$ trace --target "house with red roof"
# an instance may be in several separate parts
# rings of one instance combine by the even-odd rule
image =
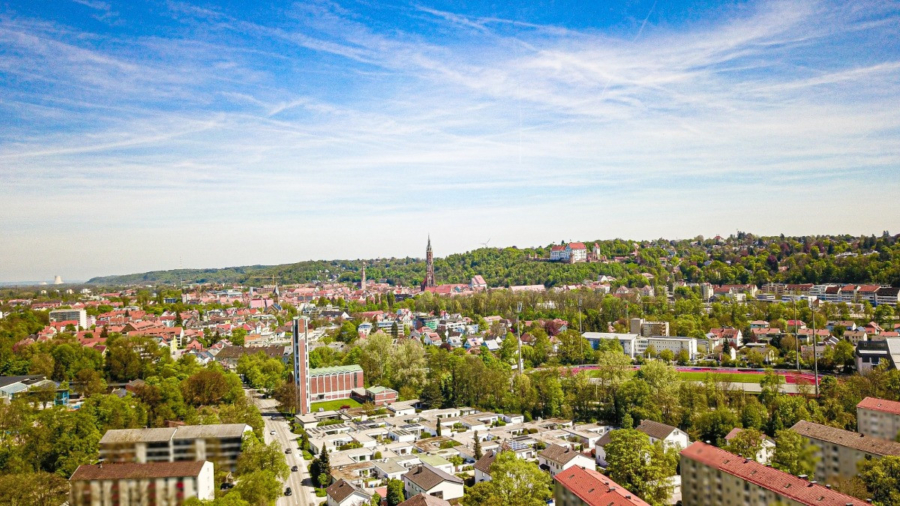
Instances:
[[[599,506],[649,506],[649,504],[615,482],[607,476],[600,473],[589,467],[572,467],[554,476],[554,496],[555,504],[562,506],[576,505]]]

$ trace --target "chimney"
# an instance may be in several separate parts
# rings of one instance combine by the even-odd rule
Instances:
[[[798,475],[798,479],[799,478],[803,480],[806,480],[808,477],[808,475],[804,474],[800,474],[802,475]]]

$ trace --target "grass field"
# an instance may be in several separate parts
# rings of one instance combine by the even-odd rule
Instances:
[[[687,381],[701,381],[705,380],[707,376],[712,375],[715,381],[737,383],[759,383],[765,376],[761,374],[720,373],[696,372],[679,372],[680,379]]]
[[[326,411],[339,410],[343,406],[348,406],[351,408],[361,407],[361,404],[353,399],[348,398],[346,399],[342,399],[312,403],[311,408],[312,412],[317,412],[321,408]]]

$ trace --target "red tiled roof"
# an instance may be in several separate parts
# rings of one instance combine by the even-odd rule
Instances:
[[[577,496],[589,506],[625,506],[629,505],[648,506],[650,505],[619,485],[608,477],[596,471],[585,469],[576,466],[555,475],[554,479]]]
[[[746,459],[699,441],[682,450],[681,456],[732,475],[748,482],[772,491],[781,496],[805,505],[826,506],[866,505],[866,502],[843,494],[784,472],[760,464],[751,459]]]
[[[857,408],[861,408],[871,410],[887,413],[895,415],[900,415],[900,402],[871,397],[867,397],[857,404]]]
[[[578,243],[569,243],[568,247],[573,250],[578,249],[586,249],[585,245],[580,242],[576,242]]]

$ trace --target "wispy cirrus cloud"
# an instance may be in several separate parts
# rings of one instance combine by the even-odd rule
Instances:
[[[425,4],[387,6],[389,17],[353,4],[306,3],[257,15],[171,2],[154,35],[92,32],[64,20],[16,15],[0,18],[1,113],[10,127],[0,132],[0,197],[11,209],[0,230],[20,245],[0,254],[0,279],[31,278],[72,261],[23,261],[26,246],[55,241],[60,230],[74,230],[101,251],[128,249],[133,256],[118,271],[173,266],[174,252],[140,246],[143,237],[177,236],[198,266],[417,253],[415,232],[383,242],[355,239],[381,227],[413,231],[436,226],[445,232],[447,250],[464,250],[490,235],[521,245],[560,239],[627,235],[631,237],[686,236],[740,228],[763,232],[856,232],[892,228],[900,206],[887,200],[877,212],[843,197],[847,194],[900,189],[897,167],[900,156],[900,52],[882,42],[897,36],[900,8],[891,3],[759,2],[672,26],[657,20],[660,7],[642,6],[632,31],[588,29],[442,10]],[[240,237],[252,234],[282,247],[264,252],[250,246],[220,251],[201,247],[210,235],[198,232],[195,223]],[[108,273],[110,254],[75,248],[71,254],[83,260],[69,277]],[[802,181],[804,198],[823,202],[811,219],[791,196]],[[303,221],[304,238],[285,238],[285,231]],[[88,2],[93,10],[110,11],[102,2]]]

